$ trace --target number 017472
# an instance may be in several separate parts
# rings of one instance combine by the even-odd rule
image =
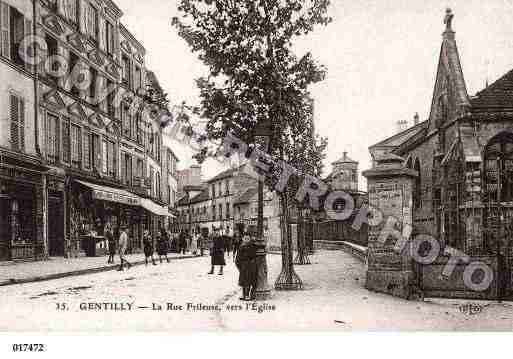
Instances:
[[[45,348],[44,344],[13,344],[12,346],[13,352],[44,352],[46,348]]]

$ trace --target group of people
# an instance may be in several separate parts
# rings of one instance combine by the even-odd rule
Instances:
[[[257,283],[258,274],[257,253],[257,247],[255,243],[255,238],[251,233],[247,231],[235,236],[222,235],[218,229],[214,229],[210,243],[211,268],[208,274],[214,274],[216,265],[219,267],[218,275],[223,275],[224,266],[226,265],[225,254],[227,252],[229,257],[230,251],[233,251],[233,257],[235,264],[239,271],[239,278],[238,283],[242,288],[242,295],[239,299],[245,301],[254,300]]]
[[[217,227],[208,238],[202,236],[199,230],[194,231],[191,235],[184,231],[177,236],[175,245],[180,253],[185,253],[189,249],[195,256],[199,251],[202,256],[206,243],[211,257],[211,268],[208,274],[214,274],[216,265],[219,267],[218,275],[223,275],[223,269],[226,264],[225,253],[233,252],[233,259],[239,271],[238,285],[242,287],[242,295],[240,299],[245,301],[254,300],[258,277],[257,248],[254,235],[247,231],[231,237],[228,232],[223,234]],[[112,227],[107,225],[105,231],[109,252],[108,263],[114,263],[114,257],[118,248],[120,263],[119,271],[123,271],[125,266],[129,269],[132,265],[126,258],[126,253],[128,246],[128,239],[127,226],[123,224],[120,228],[119,241],[116,241]],[[170,240],[168,232],[162,227],[156,236],[156,245],[160,263],[164,262],[163,257],[169,262],[168,253]],[[143,236],[143,244],[146,266],[150,260],[153,265],[157,265],[154,256],[154,241],[149,231],[145,230]]]
[[[132,266],[126,258],[128,247],[128,234],[126,225],[120,225],[119,240],[117,240],[111,225],[107,223],[105,230],[105,235],[108,245],[108,264],[114,264],[114,258],[117,250],[120,258],[120,266],[118,270],[120,271],[124,270],[124,267],[130,268]],[[157,232],[156,243],[156,249],[159,261],[162,263],[164,258],[169,263],[168,253],[169,251],[169,234],[163,227]],[[150,260],[153,265],[156,265],[154,254],[154,239],[148,230],[145,230],[143,234],[143,248],[145,256],[145,263],[147,266]]]

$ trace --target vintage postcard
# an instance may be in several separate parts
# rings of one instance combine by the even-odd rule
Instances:
[[[0,332],[107,332],[364,331],[512,331],[513,327],[513,96],[511,4],[503,0],[471,1],[213,0],[0,0],[0,309]],[[20,343],[13,346],[12,352],[38,351],[41,347]]]

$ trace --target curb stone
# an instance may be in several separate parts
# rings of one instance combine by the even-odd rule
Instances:
[[[13,278],[8,280],[0,281],[0,287],[19,284],[24,284],[29,283],[46,281],[63,278],[74,276],[78,276],[87,274],[91,274],[115,270],[119,269],[119,264],[115,265],[110,265],[73,271],[57,273],[46,275],[17,279]],[[169,258],[170,261],[176,260],[196,258],[201,256],[188,255],[186,256]],[[135,266],[144,264],[146,262],[143,260],[141,261],[133,262],[132,265]]]

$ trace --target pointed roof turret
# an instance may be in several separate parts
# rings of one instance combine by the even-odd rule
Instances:
[[[463,74],[459,55],[455,39],[455,32],[453,31],[452,24],[454,17],[452,10],[448,8],[444,17],[445,30],[442,35],[443,36],[436,79],[429,120],[429,129],[434,130],[436,119],[439,119],[453,109],[457,112],[461,109],[470,105],[469,98]]]

